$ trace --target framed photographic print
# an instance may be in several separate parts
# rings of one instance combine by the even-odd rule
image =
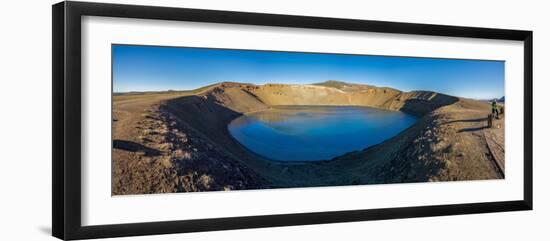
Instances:
[[[525,210],[532,210],[532,31],[527,31],[314,17],[65,1],[53,6],[53,235],[62,239],[78,239],[312,224]]]

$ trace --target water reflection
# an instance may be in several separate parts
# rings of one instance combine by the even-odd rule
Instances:
[[[415,122],[416,117],[400,112],[364,107],[307,106],[278,106],[268,110],[248,114],[240,117],[231,122],[228,128],[230,132],[239,142],[252,151],[271,159],[285,161],[307,161],[326,160],[352,151],[359,150],[378,143],[395,135]]]

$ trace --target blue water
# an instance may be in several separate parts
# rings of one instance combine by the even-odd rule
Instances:
[[[251,113],[238,117],[229,124],[228,129],[232,136],[248,149],[260,155],[273,160],[286,161],[309,161],[328,160],[352,151],[360,150],[379,143],[394,136],[414,123],[418,118],[405,113],[366,107],[338,107],[316,106],[280,106],[264,111]]]

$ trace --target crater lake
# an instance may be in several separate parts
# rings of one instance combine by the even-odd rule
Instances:
[[[382,142],[396,135],[416,122],[417,117],[403,112],[367,107],[343,106],[277,106],[264,111],[248,113],[233,120],[228,126],[229,133],[240,143],[252,152],[269,159],[279,161],[312,161],[329,160],[335,157],[354,151],[361,150]]]

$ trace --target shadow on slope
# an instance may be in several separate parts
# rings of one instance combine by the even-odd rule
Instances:
[[[119,140],[115,139],[114,141],[113,139],[113,148],[133,152],[141,152],[145,153],[146,156],[157,156],[161,154],[162,153],[158,150],[151,148],[145,146],[135,142],[123,140]]]
[[[453,104],[459,101],[459,98],[456,97],[438,93],[425,91],[413,91],[415,92],[405,93],[402,95],[408,95],[407,99],[404,102],[403,106],[398,110],[405,112],[413,114],[418,116],[422,116],[431,112],[441,107]]]

